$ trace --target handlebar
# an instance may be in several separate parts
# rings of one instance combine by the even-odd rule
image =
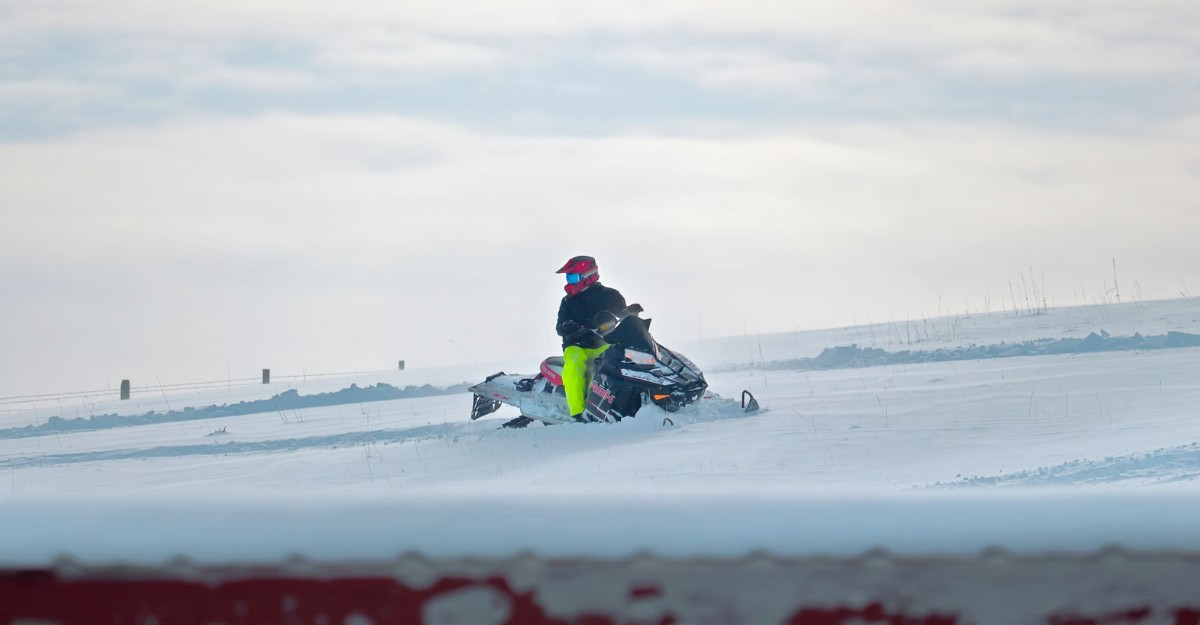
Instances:
[[[600,311],[593,319],[594,330],[599,336],[603,337],[613,330],[622,321],[626,318],[632,316],[636,316],[644,310],[640,304],[635,303],[626,307],[618,313],[615,314],[608,311]],[[602,316],[611,317],[600,322]]]

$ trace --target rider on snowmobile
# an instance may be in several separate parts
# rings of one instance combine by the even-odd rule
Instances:
[[[562,377],[570,414],[575,421],[584,421],[582,416],[586,403],[586,393],[592,371],[587,366],[610,346],[593,329],[594,318],[598,312],[605,311],[617,314],[626,308],[625,298],[616,290],[599,284],[598,267],[594,258],[589,256],[575,256],[555,273],[566,274],[565,295],[561,301],[556,329],[558,334],[563,337],[563,354],[564,362]]]

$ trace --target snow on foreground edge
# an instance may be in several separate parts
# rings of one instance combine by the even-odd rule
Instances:
[[[399,497],[387,500],[348,497],[196,500],[123,499],[60,501],[9,497],[0,502],[0,552],[6,566],[47,566],[63,556],[83,564],[159,564],[180,556],[198,564],[274,563],[295,556],[324,561],[383,560],[414,552],[430,557],[507,557],[529,552],[546,558],[571,557],[621,558],[647,553],[660,557],[738,557],[762,551],[780,557],[853,556],[879,549],[897,555],[973,555],[996,548],[1015,553],[1092,553],[1112,547],[1134,550],[1200,551],[1200,497],[1165,491],[1134,494],[1112,491],[1081,494],[1045,493],[927,494],[901,497],[757,495],[699,493],[656,496],[604,493],[498,497],[494,495]]]

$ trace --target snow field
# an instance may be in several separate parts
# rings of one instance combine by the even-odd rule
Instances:
[[[706,370],[715,398],[670,415],[652,407],[621,424],[497,429],[516,413],[508,408],[475,423],[468,420],[470,396],[466,393],[14,438],[0,438],[0,553],[23,562],[45,562],[64,554],[79,558],[167,558],[172,553],[200,558],[353,557],[404,552],[509,555],[527,550],[550,554],[708,553],[851,554],[881,548],[901,553],[963,553],[997,546],[1012,550],[1200,547],[1193,521],[1200,508],[1200,348],[1010,358],[809,371],[769,370],[747,350],[771,359],[810,357],[867,328],[717,340],[699,348],[708,361],[679,348]],[[1109,333],[1195,331],[1194,302],[1187,300],[959,321],[958,344],[1092,332],[1086,320],[1103,312]],[[281,391],[275,385],[169,393],[87,406],[96,414],[127,414],[263,399]],[[303,395],[374,384],[459,384],[499,370],[532,372],[535,362],[392,373],[351,380],[320,380],[303,387]],[[5,426],[20,427],[46,419],[46,406],[5,413]],[[755,393],[765,410],[745,415],[735,401],[746,387]]]

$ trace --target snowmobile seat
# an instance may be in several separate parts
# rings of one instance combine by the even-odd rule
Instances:
[[[565,363],[563,357],[559,356],[557,357],[549,357],[544,360],[540,368],[541,375],[547,379],[551,385],[559,386],[563,385],[562,372]]]
[[[545,358],[540,368],[540,375],[547,379],[552,386],[563,386],[562,372],[565,365],[565,361],[563,357],[559,356]],[[605,356],[602,355],[594,361],[589,363],[589,370],[597,366]]]

